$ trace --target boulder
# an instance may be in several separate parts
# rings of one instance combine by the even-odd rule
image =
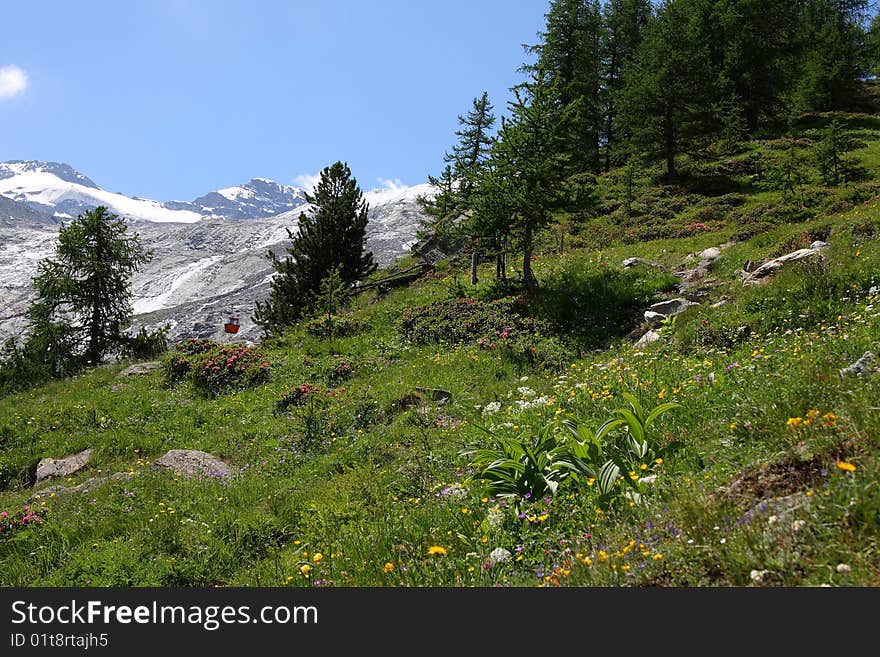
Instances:
[[[126,368],[120,372],[119,377],[143,375],[151,373],[158,369],[162,365],[157,361],[153,361],[151,362],[137,363]]]
[[[817,240],[812,243],[809,248],[815,250],[827,248],[829,244],[821,240]]]
[[[701,260],[701,264],[706,263],[707,265],[716,260],[721,256],[721,249],[718,247],[711,247],[704,250],[697,254]]]
[[[74,454],[60,459],[44,458],[38,463],[36,471],[36,483],[40,483],[45,480],[54,477],[64,477],[75,473],[86,467],[93,453],[93,449],[90,448]]]
[[[658,332],[652,331],[648,331],[633,345],[637,348],[643,347],[660,340],[661,336]]]
[[[661,323],[667,317],[664,314],[649,310],[644,312],[644,317],[645,321],[650,323],[654,325]]]
[[[639,257],[632,257],[623,260],[621,264],[623,269],[629,269],[638,265],[643,265],[652,268],[657,268],[661,265]]]
[[[225,478],[231,474],[230,466],[214,455],[201,451],[195,450],[175,449],[168,452],[154,461],[151,467],[156,468],[167,468],[178,474],[189,478],[202,477],[216,477]]]
[[[859,375],[873,372],[873,367],[876,362],[874,355],[871,351],[866,351],[858,360],[846,367],[841,369],[839,372],[841,376],[854,375]]]
[[[689,307],[693,306],[700,305],[683,298],[676,298],[657,303],[650,306],[647,310],[667,317],[677,315]]]
[[[809,248],[804,248],[771,260],[758,267],[743,279],[743,285],[757,285],[762,283],[764,279],[774,273],[787,264],[796,261],[817,257],[822,257],[821,250]]]
[[[119,472],[108,476],[102,476],[90,478],[83,482],[77,485],[67,487],[58,485],[45,488],[34,492],[29,499],[28,504],[32,503],[38,499],[47,498],[54,494],[59,495],[73,493],[89,492],[110,481],[116,481],[124,479],[130,479],[138,473]]]

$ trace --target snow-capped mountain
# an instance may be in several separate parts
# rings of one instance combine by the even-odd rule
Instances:
[[[262,178],[255,178],[243,185],[230,187],[211,192],[190,202],[169,201],[162,204],[169,209],[195,212],[205,217],[221,217],[236,220],[245,220],[270,217],[289,211],[306,204],[306,198],[303,190]]]
[[[134,328],[170,326],[169,337],[173,342],[186,337],[212,337],[216,339],[259,340],[260,332],[251,319],[256,301],[266,299],[274,271],[266,254],[270,250],[282,256],[289,242],[288,230],[295,232],[301,212],[310,212],[303,190],[256,178],[245,184],[212,192],[190,202],[158,202],[105,192],[88,178],[65,164],[19,161],[0,163],[0,290],[5,304],[0,311],[0,339],[21,334],[25,327],[25,311],[34,294],[30,283],[40,260],[52,256],[60,223],[85,210],[104,205],[130,221],[130,232],[139,234],[144,245],[153,251],[154,259],[132,277]],[[423,220],[416,198],[431,191],[428,184],[411,187],[368,191],[363,194],[368,204],[367,246],[380,266],[387,265],[408,254]],[[233,311],[241,317],[242,327],[234,337],[223,334],[223,324]]]
[[[131,198],[121,194],[103,190],[87,177],[64,164],[35,161],[8,161],[0,164],[0,195],[24,203],[33,209],[64,219],[72,218],[85,211],[103,204],[112,212],[131,219],[159,222],[173,222],[192,223],[202,218],[199,213],[188,210],[176,210],[164,207],[162,203],[145,199]]]

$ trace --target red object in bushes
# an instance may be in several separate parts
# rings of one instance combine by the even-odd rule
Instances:
[[[237,315],[233,314],[230,318],[229,322],[226,323],[224,327],[226,333],[231,333],[233,334],[238,332],[240,325],[239,317]]]

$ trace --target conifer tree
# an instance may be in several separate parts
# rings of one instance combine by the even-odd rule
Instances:
[[[120,351],[129,339],[122,332],[130,321],[132,312],[130,282],[131,275],[152,258],[152,254],[144,248],[138,235],[128,235],[126,222],[103,205],[82,214],[60,229],[54,257],[41,262],[33,282],[38,297],[28,310],[33,331],[29,341],[45,343],[48,348],[64,349],[67,353],[60,357],[56,352],[52,358],[68,361],[63,367],[70,370],[72,361],[81,358],[86,365],[98,365],[106,355]]]
[[[562,106],[556,82],[549,80],[543,68],[539,68],[531,73],[529,80],[513,88],[515,98],[508,103],[510,116],[502,118],[502,126],[492,151],[491,162],[499,192],[506,198],[497,202],[511,211],[509,228],[523,254],[523,279],[528,292],[533,295],[537,286],[531,266],[535,237],[553,220],[553,212],[565,208],[570,198],[570,190],[566,183],[574,172],[569,155],[563,147],[577,115],[579,101]]]
[[[539,44],[527,47],[528,52],[537,55],[537,62],[521,67],[524,72],[535,73],[538,67],[543,68],[549,80],[556,84],[562,106],[578,102],[578,113],[571,121],[571,133],[561,146],[566,152],[573,168],[579,172],[599,172],[600,138],[602,120],[601,85],[601,54],[602,26],[600,6],[598,0],[553,0],[545,16],[546,22],[545,30],[539,34],[541,40]]]
[[[627,73],[630,62],[637,52],[645,28],[651,15],[651,4],[649,0],[611,0],[605,4],[602,18],[603,24],[601,52],[601,65],[602,77],[601,100],[603,119],[601,140],[605,145],[604,170],[608,172],[613,164],[620,164],[625,161],[623,152],[615,160],[614,155],[619,149],[618,145],[620,138],[618,127],[619,99],[624,87],[624,77]]]
[[[638,52],[630,67],[622,97],[624,108],[625,126],[637,146],[651,155],[660,155],[665,159],[668,178],[677,176],[676,157],[695,141],[711,132],[715,80],[711,66],[706,13],[698,11],[700,0],[667,0],[659,8],[647,27]]]
[[[312,194],[305,195],[312,207],[309,214],[301,213],[297,233],[287,230],[291,241],[286,257],[281,259],[271,251],[267,254],[277,272],[272,281],[268,299],[256,304],[254,320],[267,333],[277,333],[285,327],[295,324],[315,303],[323,281],[337,268],[339,280],[350,287],[376,270],[372,253],[365,250],[368,206],[362,197],[362,193],[347,164],[338,161],[322,170],[320,179]]]
[[[472,195],[486,162],[493,138],[492,130],[496,120],[487,92],[483,92],[481,96],[473,99],[471,108],[466,116],[458,115],[459,129],[454,133],[458,139],[451,152],[444,153],[445,167],[440,177],[428,176],[429,182],[436,192],[432,197],[419,197],[418,201],[424,211],[435,219],[433,228],[441,230],[451,230],[457,227],[445,225],[449,217],[458,215],[470,209]]]

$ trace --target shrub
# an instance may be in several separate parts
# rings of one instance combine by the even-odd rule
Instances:
[[[548,334],[550,328],[548,324],[532,317],[522,316],[527,302],[522,298],[506,297],[487,302],[471,298],[462,298],[437,302],[428,306],[406,309],[400,319],[399,328],[405,338],[417,344],[445,343],[467,343],[483,338],[492,339],[507,328],[531,334]]]
[[[336,338],[349,337],[362,334],[368,332],[371,328],[370,324],[364,321],[348,315],[336,315],[331,318],[325,315],[311,320],[305,323],[305,329],[308,334],[322,340],[330,338],[332,328],[332,336]]]
[[[270,374],[270,363],[260,353],[243,346],[227,346],[201,354],[190,364],[189,376],[197,389],[212,397],[229,391],[246,389],[267,382]]]
[[[28,505],[24,505],[21,509],[10,513],[4,510],[0,512],[0,540],[8,538],[18,531],[22,530],[30,526],[39,525],[43,523],[47,510],[40,508],[39,513]]]
[[[353,371],[351,363],[344,357],[337,354],[333,354],[330,362],[326,370],[326,374],[329,384],[333,384],[350,379]]]
[[[163,354],[167,351],[167,334],[170,327],[164,326],[152,332],[148,332],[145,327],[141,327],[138,333],[134,336],[126,336],[121,344],[120,355],[124,358],[128,358],[138,360],[145,360],[155,358]]]
[[[304,383],[283,394],[280,399],[276,402],[275,411],[279,414],[284,412],[292,406],[302,406],[310,396],[318,391],[317,387]]]

